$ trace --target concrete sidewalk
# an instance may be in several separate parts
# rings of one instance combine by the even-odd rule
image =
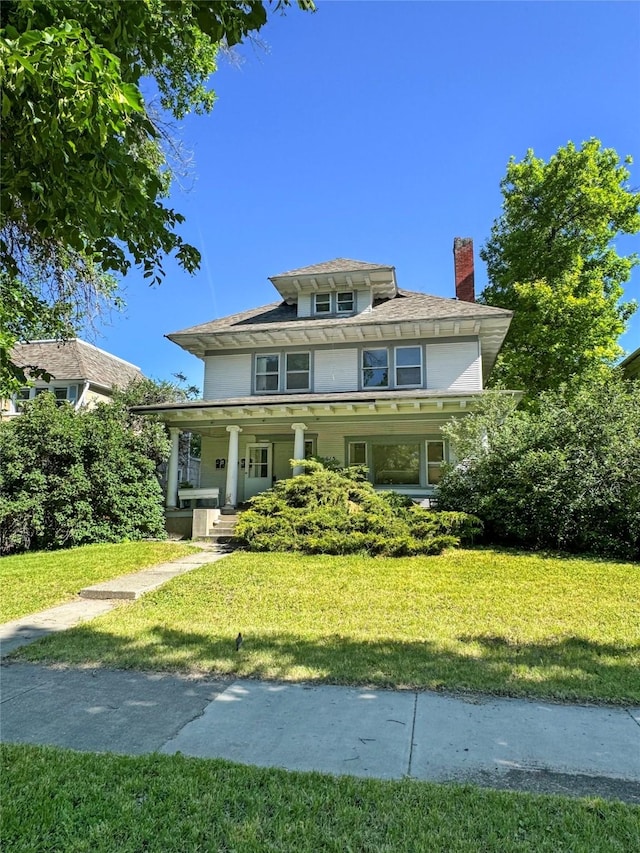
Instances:
[[[533,701],[463,697],[424,692],[373,690],[322,685],[233,680],[211,680],[125,671],[53,668],[8,662],[0,666],[2,741],[57,745],[82,750],[139,754],[155,751],[203,757],[219,757],[246,764],[388,779],[411,778],[441,782],[469,782],[489,787],[582,796],[596,795],[640,804],[640,709],[572,706]]]

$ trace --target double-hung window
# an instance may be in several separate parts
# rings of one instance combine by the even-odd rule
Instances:
[[[319,315],[336,313],[337,314],[352,314],[355,309],[355,295],[354,291],[344,291],[346,292],[320,293],[314,294],[314,314]]]
[[[310,354],[306,352],[304,353],[290,353],[286,354],[286,390],[310,390]]]
[[[278,354],[256,355],[255,366],[255,386],[256,392],[279,391],[279,368],[280,358]]]
[[[354,309],[354,294],[351,290],[350,292],[338,292],[336,299],[336,307],[337,313],[352,313]]]
[[[327,314],[331,313],[331,293],[320,293],[315,295],[314,300],[314,314]]]
[[[277,393],[281,391],[301,391],[310,390],[311,386],[310,377],[310,352],[300,352],[296,353],[276,353],[264,355],[255,355],[255,393]]]
[[[419,346],[403,346],[395,348],[395,387],[401,387],[420,386],[422,383],[422,348]]]
[[[367,349],[362,351],[362,384],[364,388],[389,388],[389,369],[388,350],[384,348],[382,349]]]

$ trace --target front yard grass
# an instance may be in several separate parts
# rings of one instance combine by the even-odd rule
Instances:
[[[366,684],[385,687],[474,691],[503,695],[621,703],[640,702],[640,565],[484,549],[450,551],[440,556],[390,559],[238,553],[181,577],[136,602],[124,604],[112,613],[16,651],[21,659],[134,669],[183,671],[285,680],[314,680],[342,684]],[[233,641],[240,630],[246,638],[238,653]]]
[[[640,849],[640,809],[623,803],[484,790],[470,786],[441,786],[417,781],[383,781],[239,766],[225,761],[158,755],[135,757],[83,754],[50,747],[19,745],[2,747],[2,819],[0,843],[8,852],[58,850],[70,853],[132,853],[143,850],[167,853],[202,850],[318,852],[322,851],[428,851],[454,853],[555,853],[616,853]]]
[[[172,542],[145,541],[114,544],[93,545],[49,552],[33,552],[0,558],[0,624],[70,600],[84,587],[157,564],[184,556],[197,550],[194,546]]]

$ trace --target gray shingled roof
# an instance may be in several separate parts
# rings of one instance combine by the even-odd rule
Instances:
[[[390,265],[378,264],[342,258],[337,258],[332,260],[285,272],[270,277],[270,280],[286,277],[329,274],[342,272],[363,271],[369,271],[381,269],[390,270],[394,268]]]
[[[15,345],[12,355],[13,361],[20,366],[33,366],[44,369],[51,374],[54,379],[88,381],[94,384],[106,387],[123,387],[133,380],[143,376],[140,368],[90,344],[79,339],[73,339],[65,342],[50,340]]]
[[[234,407],[257,409],[273,406],[293,408],[305,405],[324,404],[372,403],[376,402],[439,399],[463,399],[477,397],[485,392],[480,390],[420,389],[403,390],[381,389],[368,389],[356,391],[313,393],[265,394],[216,400],[199,400],[174,403],[151,404],[132,407],[132,411],[138,412],[185,411],[183,412]]]
[[[326,325],[353,325],[408,321],[475,318],[486,317],[510,317],[512,312],[499,308],[400,289],[396,297],[375,303],[372,309],[353,316],[324,318],[316,317],[297,317],[297,307],[283,302],[277,302],[184,329],[167,335],[169,339],[179,335],[197,335],[230,331],[257,331],[271,325],[277,325],[283,328],[316,328]]]

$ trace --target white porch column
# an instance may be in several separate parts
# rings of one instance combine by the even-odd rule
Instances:
[[[175,427],[169,429],[171,441],[171,451],[168,465],[167,480],[166,507],[174,508],[178,506],[178,475],[179,449],[180,429]]]
[[[294,442],[294,459],[299,460],[304,459],[305,451],[304,449],[305,441],[304,435],[307,425],[303,423],[295,423],[290,427],[295,431]],[[304,469],[300,466],[295,466],[293,469],[293,476],[296,476],[302,473]]]
[[[227,469],[225,493],[225,505],[223,509],[228,511],[234,509],[237,504],[238,481],[239,433],[243,431],[238,425],[230,425],[225,428],[229,434],[229,443],[227,459]]]

